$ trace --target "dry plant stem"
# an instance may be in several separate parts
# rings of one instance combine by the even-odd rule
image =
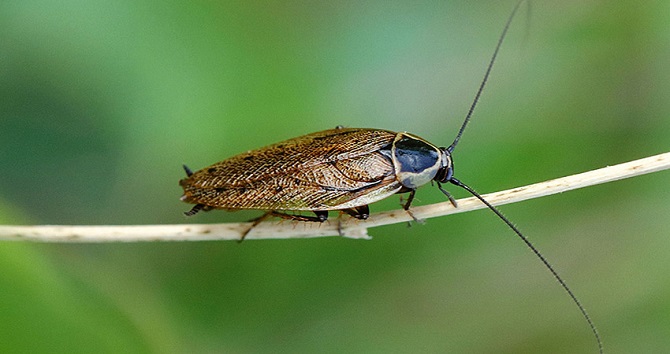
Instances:
[[[135,242],[168,241],[239,240],[242,233],[250,227],[251,223],[230,223],[225,224],[138,225],[128,226],[0,226],[0,240],[17,240],[47,242]],[[501,205],[554,194],[562,192],[663,170],[670,168],[670,152],[570,176],[507,190],[483,195],[492,205]],[[339,228],[344,236],[354,238],[367,238],[367,228],[409,221],[413,219],[404,209],[373,214],[368,220],[362,221],[343,216],[339,218],[333,218],[323,224],[307,222],[279,221],[263,222],[256,227],[246,236],[246,240],[302,238],[340,235]],[[458,208],[454,208],[449,201],[430,205],[413,207],[412,212],[414,216],[420,219],[430,218],[485,208],[477,199],[472,197],[458,200]]]

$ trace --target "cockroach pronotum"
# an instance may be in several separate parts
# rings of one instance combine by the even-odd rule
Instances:
[[[195,172],[184,166],[187,176],[179,182],[185,192],[180,200],[196,205],[186,215],[190,216],[202,211],[217,209],[231,210],[252,209],[267,211],[247,231],[242,238],[259,222],[267,217],[272,216],[301,221],[325,222],[329,211],[340,211],[362,220],[369,217],[368,205],[397,193],[410,193],[403,207],[408,213],[417,188],[434,181],[455,207],[457,203],[442,185],[448,183],[461,187],[481,201],[515,232],[540,260],[571,298],[588,324],[597,342],[599,352],[603,352],[602,342],[593,322],[583,306],[562,278],[532,243],[499,211],[473,189],[454,177],[452,154],[468,124],[488,79],[499,50],[514,17],[523,0],[516,4],[507,20],[471,106],[453,142],[447,147],[439,147],[413,134],[376,129],[339,127],[298,137],[237,155]],[[309,211],[315,215],[291,214],[291,212]]]

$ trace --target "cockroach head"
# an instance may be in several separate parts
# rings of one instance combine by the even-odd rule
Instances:
[[[437,173],[434,178],[434,180],[441,183],[445,183],[449,182],[452,178],[453,174],[453,163],[449,149],[444,147],[440,147],[439,149],[442,155],[441,158],[441,165]]]

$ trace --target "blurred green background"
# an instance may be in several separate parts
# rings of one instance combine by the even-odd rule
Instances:
[[[338,125],[410,131],[440,145],[450,144],[470,104],[500,32],[516,1],[427,1],[244,2],[123,0],[119,1],[5,1],[0,4],[0,222],[6,224],[159,224],[245,221],[259,213],[212,211],[186,219],[181,213],[191,207],[179,201],[183,162],[196,170],[245,150]],[[5,352],[271,353],[275,352],[372,353],[595,353],[594,339],[576,307],[532,254],[490,211],[481,211],[435,219],[410,228],[400,224],[370,230],[371,242],[338,238],[270,241],[116,244],[58,244],[0,243],[0,345]],[[513,25],[472,123],[455,154],[456,176],[485,193],[572,174],[668,151],[670,132],[670,1],[533,1],[530,17],[525,6]],[[565,278],[587,308],[600,331],[608,353],[654,353],[670,351],[670,196],[667,171],[503,207],[504,213],[528,235]],[[436,188],[424,187],[417,194],[416,206],[446,199]],[[372,205],[373,211],[398,208],[397,197]]]

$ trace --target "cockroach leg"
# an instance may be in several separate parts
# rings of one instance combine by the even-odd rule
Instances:
[[[249,221],[254,223],[243,233],[241,238],[238,242],[243,241],[250,231],[263,221],[268,218],[272,216],[277,217],[284,219],[290,220],[310,222],[325,222],[328,218],[328,211],[313,211],[317,216],[297,215],[287,214],[282,212],[276,211],[269,211],[259,217]]]
[[[358,206],[353,208],[347,209],[343,209],[342,211],[351,216],[357,219],[362,220],[366,220],[369,216],[369,206],[367,205],[361,205],[363,206]]]
[[[318,220],[306,220],[308,221],[312,221],[325,222],[328,218],[328,211],[314,211],[315,215]]]
[[[409,207],[410,207],[413,200],[415,196],[416,191],[414,190],[410,190],[409,195],[406,202],[404,203],[403,208],[404,210],[409,211]]]
[[[416,217],[411,210],[407,209],[406,211],[408,214],[412,219],[413,220],[411,221],[408,221],[408,227],[410,227],[412,226],[412,222],[413,221],[416,222],[420,224],[424,224],[425,223],[425,219],[421,219]]]
[[[440,182],[437,182],[438,188],[443,194],[445,194],[453,206],[456,208],[458,207],[456,201],[448,191],[443,188]]]
[[[414,222],[423,223],[424,223],[424,220],[422,219],[417,218],[409,208],[410,208],[411,204],[412,203],[415,196],[416,190],[409,190],[409,195],[406,202],[402,205],[403,208],[413,220]],[[411,222],[408,222],[408,226],[411,226]]]
[[[328,211],[313,211],[317,216],[300,215],[296,214],[289,214],[277,211],[269,211],[260,217],[250,220],[250,222],[253,221],[255,225],[270,216],[278,217],[284,219],[297,221],[318,222],[325,222],[328,218]]]
[[[341,223],[342,218],[340,217],[338,217],[337,220],[337,227],[338,235],[340,236],[344,236],[344,233],[342,227],[342,221]],[[341,214],[340,215],[341,217]]]
[[[238,243],[241,243],[250,232],[250,231],[263,221],[273,215],[274,211],[269,211],[258,217],[250,220],[248,221],[253,222],[251,226],[245,231],[244,232],[241,237],[238,241]]]
[[[340,215],[341,217],[341,213],[345,213],[357,219],[362,220],[366,220],[369,216],[370,212],[369,211],[369,205],[363,205],[352,208],[340,210]],[[338,217],[338,225],[337,227],[339,236],[345,236],[342,228],[342,218]]]
[[[328,211],[313,211],[316,216],[312,216],[295,214],[289,214],[281,212],[275,211],[271,211],[271,216],[279,217],[284,219],[297,221],[316,222],[325,222],[328,218]]]
[[[400,202],[402,207],[414,221],[419,222],[421,222],[421,220],[417,219],[409,209],[414,198],[415,192],[415,190],[409,188],[403,187],[396,193],[400,195]],[[402,194],[404,194],[405,193],[410,193],[408,199],[407,197],[407,201],[404,201],[404,198]],[[412,221],[408,222],[408,227],[411,227],[411,222]]]

